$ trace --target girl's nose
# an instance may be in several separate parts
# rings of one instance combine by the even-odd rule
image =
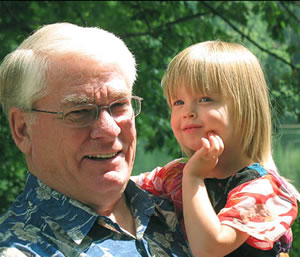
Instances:
[[[184,118],[195,118],[197,115],[197,113],[194,106],[190,105],[191,106],[186,106],[185,110],[184,111]]]
[[[196,113],[194,112],[186,112],[184,116],[186,118],[195,118],[196,117]]]

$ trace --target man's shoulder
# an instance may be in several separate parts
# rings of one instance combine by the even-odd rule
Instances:
[[[24,209],[24,205],[28,206],[27,205],[26,201],[22,203],[22,208],[18,207],[18,199],[16,199],[14,203],[11,206],[5,213],[0,216],[0,239],[4,238],[2,233],[8,233],[8,231],[12,231],[16,229],[24,227],[25,220],[26,216],[26,212],[27,208],[25,207]],[[3,241],[1,239],[0,246]]]
[[[27,255],[23,252],[17,249],[18,248],[10,247],[1,247],[0,245],[0,257],[25,257],[29,256]],[[39,255],[35,256],[38,257],[38,256]],[[1,246],[1,242],[0,244]]]
[[[25,223],[16,218],[14,214],[11,214],[10,210],[0,217],[0,257],[24,257],[29,255],[23,252],[24,249],[26,252],[26,243],[38,240],[33,234],[29,235],[24,230]],[[22,250],[19,249],[15,246],[18,246],[22,248]]]
[[[126,190],[126,196],[130,198],[129,199],[132,205],[137,206],[138,209],[143,210],[152,206],[161,209],[161,208],[165,208],[169,210],[173,210],[173,207],[172,202],[166,199],[155,195],[137,186],[135,182],[131,181],[129,181],[128,186]]]
[[[14,253],[15,251],[12,244],[18,244],[22,245],[26,241],[30,241],[34,240],[34,233],[31,233],[30,238],[29,238],[27,229],[32,232],[39,229],[32,226],[27,226],[26,232],[25,230],[26,222],[26,215],[29,214],[24,212],[19,214],[16,209],[12,207],[0,217],[0,250],[1,256],[14,256],[6,254]],[[5,251],[6,255],[3,254]],[[15,255],[18,256],[20,255]]]
[[[127,190],[126,195],[131,204],[131,207],[135,209],[134,213],[138,213],[141,218],[146,212],[148,217],[152,215],[165,217],[164,219],[168,224],[172,220],[175,222],[177,219],[174,209],[173,203],[169,200],[155,195],[136,186],[134,182],[130,180]],[[172,221],[172,227],[174,224]]]

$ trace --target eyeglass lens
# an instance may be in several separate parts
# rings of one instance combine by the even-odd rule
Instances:
[[[140,99],[132,98],[123,98],[113,102],[108,106],[97,106],[92,104],[80,106],[73,107],[66,110],[64,112],[63,118],[66,124],[67,125],[73,127],[85,127],[90,125],[96,120],[97,120],[100,113],[102,109],[106,109],[113,118],[118,122],[125,120],[130,119],[134,116],[137,116],[140,112],[141,108],[141,104]]]

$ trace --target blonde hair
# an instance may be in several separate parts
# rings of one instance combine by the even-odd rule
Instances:
[[[4,112],[8,115],[11,108],[16,107],[25,110],[31,110],[34,103],[47,93],[47,86],[50,78],[48,74],[50,67],[55,64],[55,58],[67,56],[89,58],[97,61],[102,65],[117,65],[125,78],[128,86],[132,87],[136,77],[135,59],[122,40],[113,34],[102,29],[82,27],[68,23],[57,23],[44,26],[30,36],[13,52],[7,55],[0,67],[0,100]]]
[[[193,45],[187,48],[174,57],[168,66],[162,80],[162,86],[169,105],[171,108],[171,100],[176,97],[178,87],[182,86],[194,93],[200,92],[205,94],[212,92],[217,93],[225,99],[229,106],[229,112],[232,124],[235,129],[235,133],[240,139],[242,149],[247,156],[252,160],[263,163],[268,161],[271,151],[271,142],[272,128],[270,107],[268,89],[263,72],[260,64],[256,57],[246,48],[240,44],[217,41],[208,41]]]

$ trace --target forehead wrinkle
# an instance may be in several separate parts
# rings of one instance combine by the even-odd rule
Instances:
[[[94,92],[94,99],[95,103],[100,104],[101,104],[113,101],[124,97],[131,96],[131,90],[124,88],[120,87],[117,85],[109,82],[104,84],[104,87],[100,87],[99,89]]]
[[[78,96],[77,94],[71,94],[73,95],[69,95],[65,97],[62,101],[63,104],[71,104],[69,103],[76,104],[84,104],[89,103],[90,99],[85,95]]]

